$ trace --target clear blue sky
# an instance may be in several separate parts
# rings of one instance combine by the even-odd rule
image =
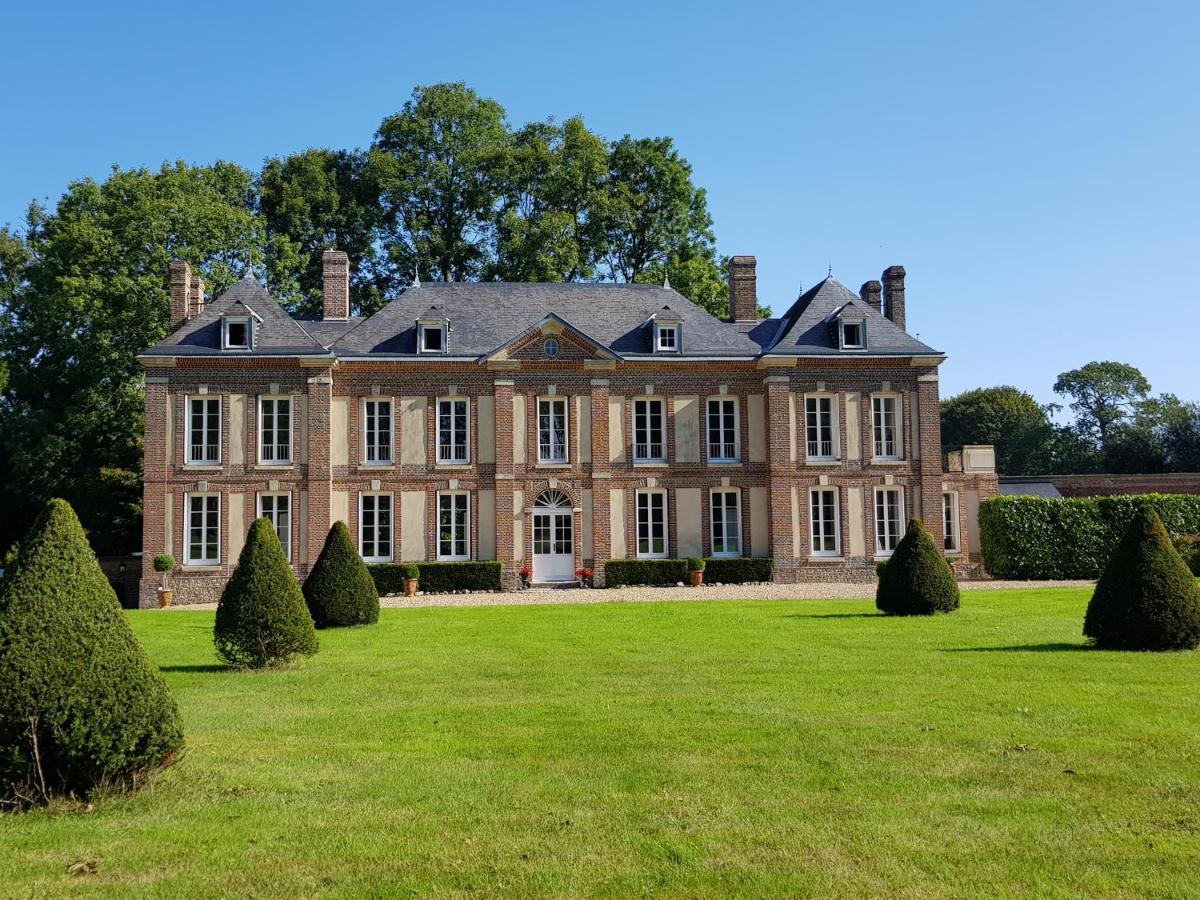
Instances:
[[[778,311],[833,266],[834,275],[854,289],[893,262],[907,266],[909,329],[951,356],[943,368],[942,395],[979,385],[1014,383],[1047,402],[1056,373],[1094,359],[1119,359],[1141,367],[1156,389],[1200,400],[1197,313],[1200,308],[1200,3],[1015,2],[633,3],[559,3],[201,4],[19,4],[5,10],[5,137],[0,143],[0,222],[17,223],[30,197],[56,199],[70,179],[179,158],[201,163],[223,158],[256,168],[263,158],[312,146],[365,147],[382,117],[399,109],[415,85],[460,79],[505,105],[513,122],[580,113],[600,134],[672,135],[707,189],[721,252],[757,255],[760,298]]]

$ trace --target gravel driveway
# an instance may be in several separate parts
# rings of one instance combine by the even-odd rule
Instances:
[[[407,599],[400,596],[381,597],[382,608],[458,607],[508,605],[578,604],[617,602],[639,602],[796,599],[866,599],[874,597],[874,584],[819,583],[775,584],[765,583],[738,585],[705,585],[697,588],[681,587],[630,587],[615,589],[535,589],[519,592],[511,592],[422,595]],[[1037,581],[996,581],[960,582],[960,588],[967,592],[1026,588],[1091,587],[1095,582],[1084,580]],[[170,607],[177,610],[213,610],[217,605],[209,603]]]

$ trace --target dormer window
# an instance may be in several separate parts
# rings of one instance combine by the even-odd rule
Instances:
[[[865,333],[865,320],[858,318],[843,318],[839,320],[840,326],[840,348],[844,350],[861,350],[866,348]]]
[[[424,354],[443,354],[447,352],[448,323],[444,320],[418,322],[418,352]]]
[[[656,331],[656,346],[655,348],[657,352],[678,352],[680,348],[679,331],[679,326],[674,324],[658,324]]]
[[[250,350],[252,345],[251,322],[250,317],[224,317],[222,321],[222,348],[228,350]]]

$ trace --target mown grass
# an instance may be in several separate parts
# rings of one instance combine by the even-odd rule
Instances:
[[[183,711],[189,747],[186,757],[141,794],[103,799],[91,812],[65,808],[0,818],[0,892],[14,896],[153,894],[157,896],[568,895],[1187,895],[1196,890],[1200,840],[1200,654],[1124,654],[1085,650],[1080,631],[1088,590],[965,593],[960,613],[932,619],[883,619],[865,602],[762,602],[392,610],[373,628],[322,632],[320,654],[288,670],[244,674],[218,667],[211,645],[211,613],[131,612],[133,626],[167,676]],[[68,865],[97,860],[95,874],[67,875]]]

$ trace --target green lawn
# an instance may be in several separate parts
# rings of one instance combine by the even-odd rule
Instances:
[[[129,620],[168,679],[182,708],[190,748],[184,759],[141,794],[103,800],[90,812],[64,810],[0,817],[0,893],[16,896],[152,893],[158,896],[467,895],[1049,895],[1180,896],[1200,890],[1200,654],[1123,654],[1084,650],[1080,630],[1088,590],[964,593],[965,609],[952,616],[918,620],[882,619],[867,602],[734,602],[384,611],[378,627],[322,633],[320,654],[289,670],[245,674],[219,668],[211,648],[211,613],[130,612]],[[79,860],[99,860],[96,874],[71,877],[65,869]]]

